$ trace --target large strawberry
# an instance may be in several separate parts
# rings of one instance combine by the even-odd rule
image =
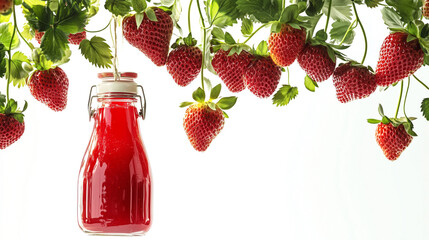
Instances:
[[[146,13],[144,13],[144,18],[140,25],[137,29],[137,25],[135,15],[123,18],[123,34],[126,40],[133,46],[137,48],[147,56],[152,62],[158,66],[162,66],[166,64],[170,42],[173,30],[173,22],[170,16],[162,10],[158,8],[154,8],[157,21],[153,21],[149,19]]]
[[[302,50],[305,44],[306,32],[304,28],[297,29],[287,24],[282,24],[280,32],[271,34],[268,40],[268,45],[271,57],[276,64],[283,67],[286,67],[290,65],[294,62],[298,55]]]
[[[307,74],[310,78],[317,82],[321,82],[326,80],[334,73],[336,63],[332,59],[329,55],[327,46],[306,44],[306,45],[297,58],[298,62],[301,67]]]
[[[170,74],[178,85],[182,86],[186,86],[192,82],[196,78],[200,72],[202,63],[202,53],[200,49],[196,46],[196,40],[193,39],[191,35],[187,36],[189,37],[182,39],[180,37],[172,47],[175,49],[171,51],[168,57],[167,62],[167,69]]]
[[[252,56],[248,51],[242,50],[239,54],[237,53],[230,55],[229,54],[231,50],[226,51],[221,49],[216,52],[212,61],[212,65],[214,69],[219,76],[231,92],[239,92],[245,89],[244,74],[248,66],[251,62]]]
[[[13,0],[0,0],[0,14],[3,14],[8,13],[11,9],[13,4]]]
[[[379,104],[379,112],[382,118],[381,120],[373,119],[368,119],[368,122],[374,124],[378,124],[376,130],[375,134],[377,142],[381,148],[384,154],[389,160],[393,161],[397,159],[401,154],[409,145],[414,137],[418,135],[413,131],[413,124],[411,121],[417,119],[412,117],[393,118],[389,118],[384,115],[383,107]]]
[[[411,75],[422,66],[424,59],[424,53],[419,43],[418,39],[408,41],[409,34],[402,32],[396,32],[390,34],[384,41],[381,48],[376,70],[377,85],[382,86],[388,86],[401,80]]]
[[[232,108],[235,104],[238,98],[234,97],[229,97],[221,98],[216,104],[212,101],[218,98],[221,90],[221,85],[219,84],[213,88],[210,94],[210,100],[205,102],[205,92],[200,87],[193,93],[193,97],[196,103],[190,102],[185,102],[181,104],[181,107],[189,106],[185,113],[183,124],[184,129],[192,146],[198,151],[205,151],[214,139],[219,133],[223,129],[226,115],[223,111]]]
[[[86,31],[84,31],[79,33],[73,34],[69,34],[68,36],[68,40],[70,44],[78,45],[80,44],[82,40],[86,39]],[[35,38],[38,43],[41,44],[42,39],[45,33],[44,32],[40,32],[37,30],[35,30]]]
[[[4,149],[9,146],[15,142],[23,135],[25,128],[24,117],[23,112],[27,109],[27,104],[26,102],[23,110],[18,109],[16,101],[14,99],[10,99],[6,102],[6,96],[0,93],[0,149]]]
[[[348,62],[349,63],[343,64],[336,68],[333,74],[333,82],[337,93],[337,97],[340,102],[345,103],[355,99],[359,99],[367,97],[375,91],[377,86],[374,74],[366,67],[359,65],[354,63]]]
[[[37,70],[33,73],[28,81],[28,86],[32,95],[39,101],[45,104],[50,108],[55,111],[60,111],[64,110],[67,104],[67,98],[69,83],[69,81],[64,71],[60,67],[56,67],[48,70]]]

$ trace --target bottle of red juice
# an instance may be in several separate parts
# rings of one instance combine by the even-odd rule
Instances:
[[[94,121],[94,129],[81,166],[79,176],[78,203],[78,220],[80,228],[86,233],[102,235],[140,235],[145,233],[149,230],[151,223],[151,173],[145,148],[139,131],[139,117],[145,118],[146,102],[138,93],[139,88],[144,95],[143,89],[133,80],[137,77],[137,73],[118,73],[115,78],[114,73],[100,73],[99,78],[103,79],[100,84],[91,88],[90,99],[88,106],[90,116]],[[97,106],[93,111],[92,104],[97,99]],[[92,91],[95,87],[97,91],[96,95],[92,96]]]

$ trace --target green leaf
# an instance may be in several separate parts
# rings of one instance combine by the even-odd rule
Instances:
[[[316,87],[318,87],[318,84],[312,79],[307,75],[305,78],[305,83],[304,81],[305,86],[309,91],[314,92],[315,92]]]
[[[62,31],[67,34],[73,34],[78,33],[84,31],[84,28],[87,22],[87,12],[79,8],[67,7],[66,5],[62,4],[55,18],[55,22],[57,22],[58,23],[56,27],[58,29]]]
[[[418,135],[413,131],[414,126],[410,119],[407,119],[407,122],[403,123],[405,129],[408,134],[415,137],[416,136]]]
[[[319,30],[316,34],[315,38],[320,41],[323,42],[325,42],[328,38],[328,36],[326,32],[322,29],[323,30]]]
[[[1,24],[0,25],[0,44],[1,42],[4,46],[6,50],[10,50],[9,49],[11,42],[12,41],[12,48],[10,49],[14,49],[18,47],[20,42],[19,39],[19,37],[17,33],[15,33],[13,40],[13,42],[12,40],[12,36],[14,31],[14,27],[13,27],[12,23],[3,23]]]
[[[11,13],[6,15],[0,14],[0,23],[9,22],[10,19],[12,15],[11,14]]]
[[[332,27],[330,31],[330,38],[336,42],[340,43],[343,39],[349,28],[349,27],[352,23],[349,21],[337,21],[332,24]],[[352,31],[349,31],[343,42],[345,44],[350,44],[353,42],[355,35],[356,34],[354,30],[350,30]]]
[[[145,11],[146,15],[149,19],[150,20],[154,22],[157,22],[158,21],[155,13],[153,9],[151,8],[147,8]]]
[[[17,113],[13,114],[13,116],[18,122],[23,123],[24,121],[24,115],[21,113]]]
[[[25,23],[23,27],[23,32],[22,30],[21,35],[27,40],[29,40],[33,39],[34,35],[34,33],[32,33],[32,31],[28,23]]]
[[[268,46],[266,41],[261,41],[258,46],[255,52],[256,55],[262,56],[266,56],[270,55],[268,53]]]
[[[233,37],[232,37],[230,33],[226,32],[225,35],[225,43],[229,44],[230,45],[234,45],[236,42]]]
[[[132,6],[135,12],[140,13],[144,11],[146,9],[147,5],[146,0],[131,0]]]
[[[228,114],[224,111],[222,111],[223,114],[225,118],[229,118]]]
[[[381,120],[375,119],[367,119],[367,122],[371,124],[376,124],[381,123]]]
[[[113,14],[116,15],[124,16],[128,14],[131,10],[131,2],[130,2],[126,0],[106,0],[104,7]]]
[[[331,18],[338,21],[348,21],[352,19],[352,1],[350,0],[330,0],[332,1],[331,12]],[[329,0],[326,0],[322,9],[322,12],[326,15],[328,15],[329,4]]]
[[[207,103],[209,107],[213,110],[216,110],[216,104],[213,103],[213,102],[209,102]]]
[[[399,14],[392,9],[393,8],[386,7],[381,10],[381,11],[384,22],[389,28],[390,29],[394,31],[403,29],[404,28],[403,23],[400,18]]]
[[[113,57],[112,54],[110,47],[106,42],[106,40],[100,37],[94,36],[91,40],[87,40],[87,39],[84,40],[80,43],[79,48],[81,50],[81,54],[90,62],[94,65],[101,68],[108,68],[111,66]]]
[[[247,37],[251,35],[253,31],[253,23],[250,19],[246,18],[245,17],[242,21],[241,31],[243,35],[243,36]]]
[[[203,89],[201,88],[199,88],[195,91],[194,91],[192,96],[195,101],[202,103],[204,103],[205,99],[205,93]]]
[[[46,55],[48,59],[54,62],[58,61],[62,59],[63,59],[66,54],[66,50],[69,49],[68,42],[68,38],[66,34],[62,31],[57,29],[49,28],[45,33],[40,46]]]
[[[420,0],[386,0],[386,3],[391,6],[397,11],[403,22],[408,23],[414,20],[415,20],[419,19],[421,13],[421,9],[422,3]]]
[[[421,112],[422,112],[424,117],[429,121],[429,98],[425,98],[425,100],[424,98],[421,104]]]
[[[227,26],[231,26],[235,23],[237,22],[237,18],[244,16],[244,14],[241,14],[239,10],[237,8],[237,4],[235,0],[210,0],[212,1],[208,1],[208,12],[209,23],[213,24],[215,26],[223,28],[223,27]]]
[[[212,34],[213,36],[218,39],[223,40],[225,39],[225,34],[221,28],[215,27],[214,29],[213,27]]]
[[[0,109],[4,107],[6,103],[6,96],[0,92]]]
[[[220,99],[217,103],[217,104],[221,109],[226,110],[230,109],[235,105],[237,101],[237,97],[233,97],[235,96],[231,97],[225,97]]]
[[[256,20],[262,23],[267,23],[271,21],[275,21],[279,19],[282,11],[282,0],[237,0],[237,9],[244,15],[248,14]]]
[[[289,85],[283,85],[274,96],[272,100],[273,100],[273,105],[274,103],[277,107],[280,106],[284,106],[288,104],[291,100],[295,99],[298,94],[298,88],[296,87],[292,87]]]
[[[142,22],[144,18],[144,13],[136,13],[135,16],[136,23],[137,27],[137,29],[139,29]]]
[[[0,44],[0,78],[4,76],[4,74],[6,71],[6,64],[5,53],[6,51],[4,46],[1,42]]]
[[[10,70],[11,76],[10,80],[13,84],[15,86],[19,88],[26,85],[26,79],[28,76],[28,72],[23,69],[23,64],[24,62],[30,64],[30,62],[28,58],[21,52],[18,51],[13,54],[11,63],[10,68],[7,60],[6,69],[6,77],[10,76],[9,75],[9,68]]]
[[[195,103],[193,102],[182,102],[179,107],[181,108],[189,106]]]
[[[285,8],[281,15],[279,22],[284,23],[289,23],[293,21],[297,18],[299,14],[298,5],[294,4],[292,4]]]
[[[210,98],[211,100],[216,99],[219,97],[221,90],[221,84],[219,84],[215,86],[211,91]]]
[[[279,33],[281,30],[282,24],[280,22],[276,21],[272,23],[271,26],[271,33]]]
[[[23,2],[23,4],[24,9],[23,12],[28,22],[32,29],[39,30],[37,31],[43,32],[52,27],[50,23],[54,22],[54,13],[47,7],[45,7],[45,2],[34,4],[33,4],[28,1]]]

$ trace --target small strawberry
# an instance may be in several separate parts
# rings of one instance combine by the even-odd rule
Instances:
[[[166,65],[168,71],[178,85],[183,86],[183,87],[188,85],[197,77],[201,70],[202,60],[202,53],[200,49],[196,46],[196,42],[190,34],[188,37],[183,39],[180,37],[172,47],[174,50],[171,51],[168,57]]]
[[[28,81],[28,86],[32,95],[39,101],[45,104],[50,108],[55,111],[60,111],[64,110],[67,104],[67,98],[69,83],[69,81],[64,71],[60,67],[56,67],[48,70],[37,70],[33,73]]]
[[[271,54],[271,58],[273,59],[274,63],[280,66],[285,67],[289,66],[294,62],[298,55],[302,50],[305,44],[306,34],[305,29],[297,29],[287,24],[282,24],[280,32],[271,34],[268,40],[268,47]]]
[[[13,1],[14,0],[0,0],[0,14],[4,14],[8,13],[12,9]]]
[[[376,130],[375,134],[377,142],[381,148],[384,154],[389,160],[393,161],[397,159],[401,154],[409,145],[414,137],[418,135],[413,131],[413,124],[411,121],[417,119],[412,117],[392,118],[388,118],[384,113],[383,107],[379,104],[379,112],[382,118],[381,120],[375,119],[368,119],[368,122],[374,124],[378,124]]]
[[[409,34],[402,32],[396,32],[389,35],[384,41],[381,48],[376,70],[376,77],[377,85],[382,86],[388,86],[401,80],[411,75],[422,66],[424,59],[424,54],[419,43],[418,39],[407,41]]]
[[[279,66],[274,63],[270,57],[263,57],[259,56],[254,60],[253,60],[245,71],[244,78],[246,86],[252,93],[261,98],[266,98],[272,95],[276,89],[279,83],[281,76],[281,70]]]
[[[226,51],[221,49],[216,52],[212,61],[212,65],[214,69],[219,76],[231,92],[239,92],[245,89],[244,74],[248,66],[252,60],[252,56],[248,51],[242,50],[239,54],[235,53],[229,56],[230,50]]]
[[[84,31],[79,33],[73,34],[69,34],[68,36],[68,40],[70,44],[78,45],[80,44],[82,40],[86,39],[86,31]]]
[[[301,67],[307,74],[310,78],[317,82],[321,82],[326,80],[334,73],[336,63],[332,60],[328,53],[328,47],[321,45],[316,45],[306,44],[306,45],[297,58],[298,62]]]
[[[157,21],[153,21],[149,19],[146,13],[144,13],[144,17],[139,28],[137,25],[135,15],[123,19],[123,34],[126,40],[133,46],[137,48],[147,56],[152,62],[158,66],[162,66],[165,65],[167,60],[170,42],[173,30],[173,22],[170,16],[162,10],[158,8],[154,8],[155,16],[156,14]]]
[[[69,34],[68,36],[68,40],[70,44],[79,45],[82,40],[86,39],[86,31],[84,31],[79,33],[73,34]],[[38,43],[41,44],[42,39],[45,33],[44,32],[40,32],[37,30],[35,30],[35,38]]]
[[[370,72],[368,68],[354,63],[349,62],[345,64],[342,64],[336,68],[333,74],[333,80],[335,88],[337,93],[337,97],[340,102],[345,103],[357,99],[361,99],[367,97],[375,91],[377,86],[374,74]]]
[[[24,116],[23,113],[27,107],[27,103],[25,103],[23,110],[18,109],[16,101],[14,99],[10,99],[6,102],[6,96],[0,93],[0,149],[4,149],[12,144],[18,140],[23,134],[25,130]]]
[[[427,0],[423,0],[423,10],[422,15],[427,19],[429,19],[429,1]]]
[[[214,139],[224,127],[226,113],[222,111],[233,107],[237,101],[237,97],[229,97],[221,98],[216,104],[212,101],[218,98],[221,90],[221,85],[219,84],[212,89],[209,101],[205,101],[205,92],[199,87],[193,94],[193,98],[198,103],[188,102],[181,103],[181,107],[189,106],[185,113],[183,124],[184,129],[192,146],[198,151],[205,151]]]

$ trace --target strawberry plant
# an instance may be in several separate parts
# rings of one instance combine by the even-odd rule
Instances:
[[[179,106],[187,108],[184,114],[183,127],[192,146],[198,151],[205,151],[223,128],[228,126],[228,115],[224,112],[235,105],[237,96],[219,98],[222,83],[230,93],[238,94],[248,90],[262,100],[271,97],[273,104],[280,107],[290,105],[299,93],[298,82],[289,76],[295,59],[304,72],[303,84],[307,90],[313,92],[327,84],[334,84],[339,102],[344,103],[370,97],[377,87],[386,92],[399,83],[401,87],[395,118],[386,117],[380,104],[379,110],[382,120],[369,119],[368,122],[378,124],[376,131],[376,141],[389,160],[396,160],[415,136],[413,121],[417,118],[407,116],[405,108],[411,80],[429,90],[427,83],[416,76],[417,70],[429,64],[429,24],[425,22],[428,15],[428,1],[413,0],[298,0],[288,3],[284,0],[188,0],[187,33],[182,28],[180,18],[182,6],[180,0],[162,0],[158,2],[143,0],[104,0],[101,9],[99,0],[55,0],[51,1],[29,0],[0,0],[0,77],[6,80],[5,88],[0,95],[0,149],[6,148],[18,140],[24,132],[24,112],[28,103],[20,110],[17,102],[10,97],[10,87],[28,87],[34,98],[55,111],[66,110],[69,81],[74,81],[73,76],[65,73],[60,66],[67,63],[72,52],[70,45],[78,45],[79,52],[88,62],[99,68],[111,68],[118,77],[117,38],[117,28],[121,28],[125,40],[153,62],[153,67],[165,67],[176,84],[185,87],[199,77],[200,87],[192,93],[193,102],[184,102]],[[382,12],[382,19],[391,32],[382,43],[377,64],[374,68],[365,64],[369,42],[367,34],[360,18],[357,6],[378,9]],[[86,26],[99,11],[108,11],[113,15],[104,28],[96,31],[88,30]],[[429,121],[429,98],[424,98],[420,105],[423,118]],[[114,36],[111,44],[96,33],[108,30],[109,26]],[[363,49],[362,56],[347,56],[344,50],[352,47]],[[17,19],[18,8],[22,11],[26,21],[19,26]],[[31,49],[31,57],[18,50],[19,46]],[[192,32],[191,24],[200,23],[200,32]],[[364,42],[355,44],[354,40],[357,34],[362,34]],[[258,38],[258,46],[247,45],[252,38]],[[216,75],[218,79],[207,79],[206,70]],[[240,29],[241,36],[233,36],[231,28]],[[402,104],[404,117],[397,117]],[[264,28],[269,28],[269,34],[261,34]],[[404,79],[408,80],[406,91],[404,87]],[[322,18],[322,29],[317,29]],[[212,82],[221,82],[212,88]],[[179,36],[172,41],[173,34]],[[202,36],[198,40],[192,36]]]

